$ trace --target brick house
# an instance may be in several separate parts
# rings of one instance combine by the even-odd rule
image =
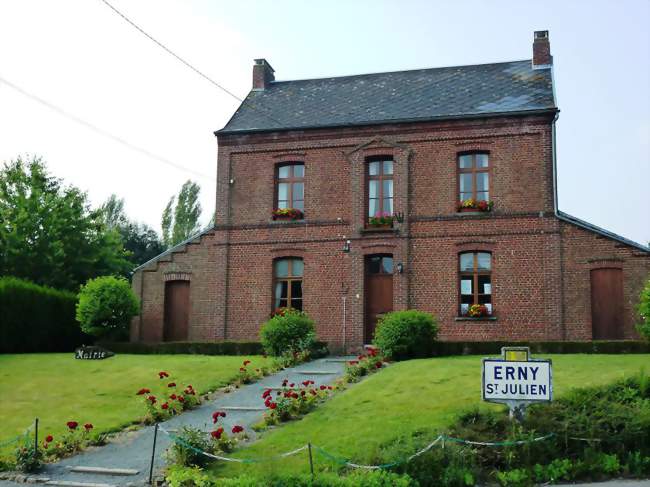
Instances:
[[[315,320],[319,337],[335,349],[354,349],[371,340],[377,317],[389,311],[411,308],[432,312],[439,320],[442,340],[579,340],[636,338],[634,307],[650,268],[650,249],[561,212],[557,206],[555,159],[555,125],[559,112],[555,102],[548,31],[534,33],[532,60],[293,81],[274,81],[274,71],[265,59],[254,60],[252,90],[225,127],[215,133],[219,142],[215,225],[135,269],[132,286],[141,300],[141,314],[133,320],[132,341],[194,341],[257,340],[260,325],[276,307],[291,306],[302,309]],[[277,209],[295,209],[286,216],[272,214]]]

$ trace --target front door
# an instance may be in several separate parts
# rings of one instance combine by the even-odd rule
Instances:
[[[619,339],[623,338],[623,283],[622,270],[615,268],[603,268],[591,270],[591,297],[592,319],[592,333],[593,339]]]
[[[165,285],[164,324],[164,341],[186,341],[188,338],[190,285],[189,281],[167,281]]]
[[[377,322],[382,315],[393,310],[393,260],[392,255],[381,254],[367,256],[365,263],[365,320],[364,343],[368,344],[372,342]]]

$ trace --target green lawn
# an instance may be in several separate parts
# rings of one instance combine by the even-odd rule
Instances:
[[[288,451],[310,442],[336,455],[361,463],[373,463],[386,455],[380,454],[397,441],[406,442],[406,448],[411,452],[426,444],[449,425],[458,413],[476,406],[498,408],[503,406],[481,403],[480,388],[481,356],[466,356],[414,360],[397,363],[338,394],[329,401],[302,419],[266,432],[260,440],[235,454],[242,458],[258,458]],[[549,355],[553,360],[554,388],[555,398],[571,388],[607,383],[627,375],[635,374],[644,366],[650,369],[650,355]],[[246,472],[268,473],[274,471],[308,472],[307,455],[300,454],[280,461],[255,464],[218,464],[214,471],[220,476],[232,476]],[[316,468],[327,469],[334,465],[320,455],[315,455]]]
[[[137,421],[143,414],[141,398],[134,394],[142,387],[153,389],[162,385],[157,373],[164,370],[171,374],[171,378],[180,385],[192,384],[197,391],[205,392],[226,384],[237,376],[239,367],[246,358],[251,359],[255,368],[267,362],[263,357],[180,355],[120,355],[104,360],[75,360],[72,353],[60,354],[32,354],[0,355],[0,445],[5,440],[19,434],[39,416],[42,435],[50,433],[56,436],[65,430],[67,421],[75,420],[82,424],[89,422],[93,423],[97,431],[113,431]],[[5,454],[10,447],[4,447],[0,452]]]

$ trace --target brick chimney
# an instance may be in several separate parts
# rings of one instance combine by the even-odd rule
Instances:
[[[549,31],[546,30],[542,31],[534,31],[533,54],[533,59],[532,64],[534,69],[539,68],[547,67],[553,64],[552,57],[550,51]]]
[[[254,59],[253,76],[253,90],[265,90],[269,86],[271,82],[275,80],[274,74],[274,70],[268,62],[264,59]]]

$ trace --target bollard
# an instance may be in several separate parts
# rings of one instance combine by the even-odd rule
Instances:
[[[34,457],[37,458],[38,456],[38,432],[39,418],[35,418],[35,425],[34,444]]]
[[[151,459],[149,475],[149,482],[148,482],[151,486],[153,483],[153,473],[155,454],[157,435],[159,425],[156,422],[154,430],[154,437],[153,442]]]
[[[310,470],[312,478],[313,480],[314,476],[313,458],[312,455],[312,447],[310,441],[308,444],[309,461],[310,465]]]

